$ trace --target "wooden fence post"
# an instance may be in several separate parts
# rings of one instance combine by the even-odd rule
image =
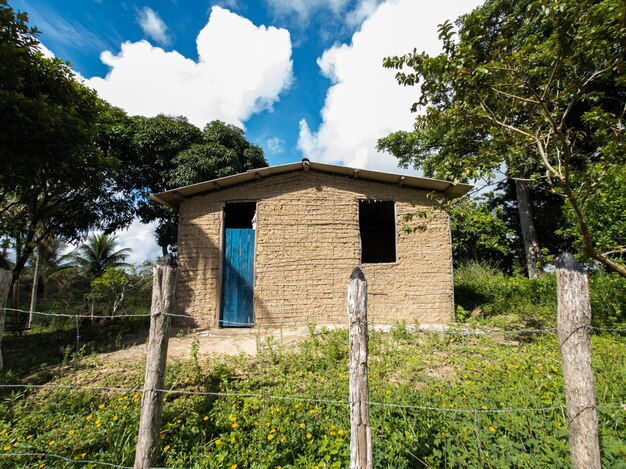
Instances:
[[[600,469],[601,465],[598,431],[598,417],[594,389],[594,382],[592,366],[591,335],[589,327],[591,323],[591,310],[587,277],[582,268],[571,254],[565,253],[557,261],[558,308],[557,319],[558,337],[561,355],[567,408],[571,464],[573,469]]]
[[[6,312],[5,308],[9,292],[12,275],[11,271],[1,268],[0,269],[0,371],[4,369],[3,366],[3,361],[1,349],[2,340],[4,332]]]
[[[136,469],[145,469],[155,466],[158,456],[159,437],[163,407],[163,392],[161,391],[164,387],[169,332],[173,307],[176,272],[176,266],[174,262],[170,264],[166,258],[164,264],[153,266],[153,285],[149,339],[144,386],[141,407],[141,413],[134,467]]]
[[[371,469],[373,462],[372,433],[369,418],[368,352],[367,294],[367,284],[364,274],[360,268],[356,267],[350,276],[347,301],[348,305],[349,323],[350,364],[349,393],[351,433],[350,448],[350,469]]]

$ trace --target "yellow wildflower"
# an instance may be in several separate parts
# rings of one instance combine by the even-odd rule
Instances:
[[[3,449],[5,452],[10,450],[11,448],[11,446],[9,445],[5,445]]]
[[[272,441],[274,439],[276,435],[274,433],[270,433],[267,437],[268,441]]]
[[[316,412],[316,410],[314,409],[310,409],[309,412],[311,414],[315,414]]]
[[[238,465],[237,467],[237,464],[233,464],[231,467],[231,469],[237,469]]]
[[[307,439],[311,439],[313,436],[311,433],[307,433]]]
[[[340,428],[337,432],[339,436],[342,436],[344,433],[345,432],[341,429]]]
[[[296,409],[299,409],[301,406],[302,405],[298,403],[294,405],[295,410]]]
[[[281,443],[285,443],[286,441],[286,437],[283,436],[280,441]]]
[[[487,410],[488,408],[488,407],[484,405],[480,408],[483,410]]]
[[[489,431],[493,433],[495,433],[496,430],[495,427],[491,426],[489,426]]]
[[[114,421],[117,421],[118,420],[118,416],[116,415],[114,415],[113,418]]]
[[[128,406],[127,408],[127,405],[125,405],[121,408],[124,410],[127,410]]]
[[[388,388],[385,392],[386,395],[388,396],[392,394],[392,391],[389,389]]]
[[[26,438],[28,440],[32,439],[33,437],[33,435],[27,435]]]
[[[75,430],[71,429],[73,430],[69,430],[68,433],[69,435],[73,435],[75,432]]]
[[[170,445],[166,445],[163,449],[164,452],[169,450],[170,449]]]
[[[45,467],[47,465],[44,463],[40,463],[38,467],[40,468],[40,469]]]
[[[240,426],[236,423],[232,423],[231,427],[234,429],[238,428]]]
[[[105,404],[103,403],[104,404],[101,404],[97,407],[101,410],[105,408]]]
[[[81,453],[77,456],[82,459],[83,458],[87,455],[86,454],[85,452]]]
[[[204,421],[208,421],[209,419],[209,417],[208,416],[204,416],[203,419]]]
[[[235,422],[236,421],[236,417],[235,416],[231,416],[229,420],[232,422]]]
[[[302,430],[303,429],[305,428],[305,424],[304,423],[300,423],[299,426]]]
[[[55,440],[51,440],[48,444],[50,445],[48,446],[53,446],[55,444]]]
[[[265,425],[267,427],[271,426],[270,425],[270,422],[266,422]]]
[[[91,420],[93,416],[90,414],[86,417],[87,420]]]
[[[218,439],[216,440],[215,441],[215,445],[217,446],[221,445],[221,441],[222,440]]]

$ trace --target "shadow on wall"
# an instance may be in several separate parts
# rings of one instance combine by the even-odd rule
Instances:
[[[213,239],[220,239],[221,229],[219,221],[212,226],[212,232],[208,232],[200,225],[187,221],[181,232],[179,243],[179,267],[176,294],[176,314],[187,316],[187,318],[175,317],[174,326],[212,328],[221,327],[225,324],[231,324],[226,327],[246,327],[237,323],[250,322],[254,325],[257,310],[266,310],[262,301],[254,294],[252,272],[249,278],[244,278],[239,265],[235,265],[232,261],[224,260],[219,246]],[[226,317],[223,316],[224,309],[223,292],[229,292],[236,299],[226,303]],[[243,312],[239,315],[240,309],[252,309],[249,319]],[[240,304],[238,298],[249,298],[249,303]],[[221,220],[221,209],[212,217]],[[250,230],[233,230],[237,231],[252,231]],[[256,257],[253,248],[252,253]]]

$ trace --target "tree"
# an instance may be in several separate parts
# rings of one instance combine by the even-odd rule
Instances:
[[[138,155],[134,168],[129,169],[133,175],[130,185],[137,191],[144,193],[155,193],[211,179],[230,175],[267,165],[261,148],[252,144],[245,138],[243,130],[219,121],[210,122],[202,131],[188,122],[184,117],[175,117],[160,115],[152,118],[134,117],[134,132],[131,139],[131,151]],[[147,223],[157,220],[159,224],[156,230],[158,244],[162,247],[164,256],[177,243],[177,211],[168,209],[145,198],[138,200],[137,212],[142,222]]]
[[[415,132],[405,135],[396,135],[380,142],[380,147],[400,156],[401,161],[461,179],[492,178],[495,171],[506,163],[509,174],[532,184],[546,184],[552,192],[562,197],[575,218],[583,254],[626,277],[626,266],[601,251],[588,220],[592,209],[588,202],[602,196],[602,188],[614,183],[614,168],[624,166],[624,116],[626,100],[626,4],[620,0],[523,0],[488,0],[484,5],[458,20],[458,39],[451,23],[447,22],[439,27],[444,52],[434,57],[415,51],[400,57],[389,57],[383,62],[386,67],[401,69],[407,66],[413,70],[409,73],[399,72],[396,79],[403,85],[421,85],[420,99],[412,107],[425,106],[426,114],[416,117]],[[625,238],[621,237],[612,244],[623,250]]]
[[[78,270],[85,277],[90,280],[101,277],[108,269],[124,267],[129,265],[124,261],[132,250],[128,248],[117,249],[117,237],[102,233],[92,235],[74,251],[66,256],[70,264]]]
[[[502,209],[494,198],[492,194],[474,200],[464,199],[451,207],[450,212],[454,260],[456,265],[468,260],[483,261],[498,265],[503,269],[512,270],[511,260],[513,248],[512,244],[513,232]]]
[[[131,205],[119,191],[110,171],[120,162],[105,156],[98,146],[96,139],[100,115],[108,105],[100,100],[95,93],[75,80],[72,70],[62,60],[45,58],[39,50],[36,28],[28,28],[26,13],[16,13],[4,0],[0,0],[0,148],[2,156],[0,171],[0,232],[3,238],[11,240],[16,250],[12,283],[14,287],[36,245],[49,236],[59,237],[69,241],[82,239],[91,228],[114,230],[132,221]]]
[[[149,296],[149,282],[146,281],[150,278],[149,273],[138,271],[133,267],[129,270],[118,268],[110,267],[106,269],[102,275],[93,279],[90,283],[90,292],[87,297],[94,302],[104,302],[111,318],[115,317],[119,310],[126,312],[124,307],[129,301],[129,297],[135,297],[130,299],[136,299],[136,294],[138,293]]]

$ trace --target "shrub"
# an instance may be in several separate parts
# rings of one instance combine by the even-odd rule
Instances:
[[[547,274],[537,279],[531,279],[518,275],[508,276],[494,266],[484,262],[468,261],[459,266],[455,271],[455,296],[456,302],[460,307],[461,316],[469,315],[473,311],[480,310],[482,316],[491,317],[499,315],[516,315],[524,322],[539,324],[554,321],[556,308],[556,283],[554,274]],[[460,321],[466,317],[458,317]]]

